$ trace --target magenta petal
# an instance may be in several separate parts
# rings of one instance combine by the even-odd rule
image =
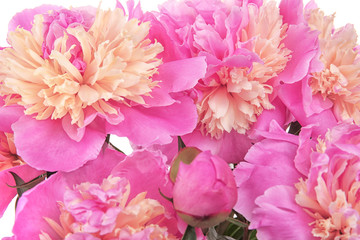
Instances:
[[[206,64],[205,57],[194,57],[196,58],[191,58],[169,62],[165,63],[160,66],[158,72],[160,73],[154,77],[154,81],[159,81],[159,87],[154,88],[151,93],[151,96],[147,97],[144,97],[146,103],[150,106],[167,106],[172,104],[176,101],[168,94],[172,93],[179,92],[193,88],[197,84],[199,79],[203,78],[205,75],[207,65]]]
[[[182,137],[183,140],[186,146],[193,146],[198,148],[203,151],[210,150],[212,154],[220,157],[229,163],[237,163],[243,160],[245,155],[248,150],[252,145],[251,141],[246,135],[237,133],[238,132],[233,131],[230,133],[224,133],[221,139],[212,138],[208,136],[204,136],[199,130],[195,130],[195,131]]]
[[[15,105],[11,105],[13,106],[1,106],[0,109],[0,120],[1,118],[0,125],[0,131],[6,132],[8,133],[12,132],[11,125],[15,122],[22,116],[24,115],[24,108],[21,106]]]
[[[42,14],[46,13],[51,10],[57,10],[62,9],[62,7],[54,5],[41,5],[41,6],[31,9],[26,9],[21,12],[17,13],[11,20],[9,23],[8,29],[9,33],[10,31],[14,31],[18,26],[26,30],[30,31],[32,27],[34,16],[38,14]]]
[[[39,170],[34,169],[27,165],[23,165],[15,167],[0,172],[0,197],[1,195],[0,202],[0,218],[1,218],[10,202],[17,194],[17,192],[15,188],[8,187],[11,186],[15,186],[16,184],[13,177],[10,173],[10,172],[14,172],[26,182],[27,182],[35,178],[43,173],[42,171],[37,171]]]
[[[258,239],[287,239],[306,240],[315,239],[311,232],[310,224],[313,220],[301,207],[296,204],[295,200],[296,190],[294,187],[278,185],[267,190],[264,195],[256,199],[256,204],[260,206],[253,211],[253,218],[249,228],[253,229],[257,228],[257,235]]]
[[[273,104],[275,108],[270,110],[265,110],[261,113],[257,119],[257,120],[253,125],[251,129],[248,133],[250,137],[251,138],[255,138],[259,137],[257,132],[258,130],[263,131],[269,131],[271,121],[275,121],[281,127],[283,127],[290,123],[289,122],[290,117],[285,105],[283,104],[279,98],[275,98],[273,102],[271,103]]]
[[[168,166],[166,165],[167,159],[160,151],[155,151],[142,150],[133,152],[133,153],[125,158],[125,160],[118,164],[110,174],[114,176],[124,177],[128,179],[131,187],[130,199],[134,198],[137,194],[147,191],[147,197],[153,199],[158,200],[162,205],[171,206],[166,209],[172,209],[171,203],[160,195],[159,190],[161,190],[164,195],[171,197],[172,193],[172,185],[168,177]]]
[[[197,84],[198,80],[205,76],[206,70],[207,65],[205,61],[205,57],[194,57],[196,58],[191,58],[174,61],[165,63],[160,66],[158,70],[159,75],[153,77],[155,81],[160,81],[160,88],[169,92],[178,92],[186,90],[192,88]]]
[[[163,222],[167,227],[169,232],[178,232],[176,224],[178,220],[175,217],[175,211],[171,202],[160,195],[160,191],[166,196],[171,198],[173,185],[169,179],[168,170],[169,166],[166,165],[167,159],[160,151],[154,151],[143,150],[139,151],[136,151],[129,156],[115,167],[111,173],[114,176],[124,177],[128,179],[130,183],[130,194],[129,199],[133,198],[138,194],[142,192],[147,192],[147,197],[158,201],[165,207],[167,220]]]
[[[294,168],[294,158],[296,153],[297,145],[293,143],[268,139],[266,139],[253,146],[245,157],[246,162],[239,163],[234,172],[235,177],[238,189],[238,201],[234,209],[245,216],[250,221],[252,221],[252,210],[256,207],[254,202],[257,197],[263,194],[265,190],[278,184],[283,184],[292,185],[297,182],[302,175]]]
[[[311,31],[309,27],[303,24],[298,25],[291,25],[287,32],[287,36],[284,40],[285,47],[291,50],[291,59],[282,73],[280,73],[278,79],[285,83],[294,83],[303,79],[309,72],[311,65],[322,66],[317,63],[313,62],[315,57],[319,54],[318,36],[318,32],[314,31]],[[320,69],[311,69],[313,72],[322,70]],[[301,39],[301,41],[298,40]]]
[[[309,116],[305,113],[302,98],[302,94],[299,90],[302,86],[302,82],[298,82],[290,85],[284,84],[278,93],[280,98],[294,116],[297,121],[303,126],[311,125],[315,125],[313,128],[313,135],[316,139],[320,135],[324,135],[328,129],[336,125],[337,123],[334,115],[330,109],[325,110],[318,114],[314,114],[311,116]]]
[[[301,0],[282,0],[280,3],[279,7],[280,9],[280,13],[283,17],[283,22],[289,24],[298,24],[302,22],[304,22],[303,5],[303,1]]]
[[[168,143],[172,141],[172,136],[187,134],[193,130],[197,123],[197,114],[195,105],[191,99],[184,96],[180,101],[165,107],[158,107],[146,108],[141,106],[131,107],[123,106],[120,111],[126,116],[123,122],[116,126],[108,125],[108,132],[116,135],[128,137],[130,141],[137,145],[164,144]]]
[[[57,201],[63,201],[63,197],[65,190],[83,182],[101,183],[104,178],[108,177],[111,171],[124,157],[124,155],[114,150],[107,149],[97,157],[94,161],[89,162],[77,170],[69,173],[57,173],[24,194],[19,200],[16,215],[16,219],[13,231],[17,238],[18,239],[39,239],[39,235],[43,230],[55,239],[59,239],[52,229],[46,222],[43,217],[48,217],[58,222],[60,213],[57,205]]]
[[[15,146],[16,144],[18,153],[31,167],[48,171],[72,171],[84,165],[87,161],[95,159],[98,155],[105,140],[106,134],[95,130],[88,126],[85,133],[81,141],[77,142],[69,138],[66,132],[63,130],[61,120],[36,120],[29,116],[23,116],[16,123],[12,125],[14,132]]]
[[[61,177],[60,173],[52,176],[32,189],[24,193],[24,194],[20,199],[17,206],[15,222],[13,229],[13,232],[17,239],[38,239],[42,229],[44,231],[51,236],[57,236],[56,234],[43,218],[45,216],[52,219],[57,220],[59,219],[60,212],[57,205],[57,201],[61,200],[64,192],[67,186],[65,179]]]

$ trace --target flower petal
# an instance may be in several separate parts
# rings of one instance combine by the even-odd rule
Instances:
[[[89,162],[81,168],[73,172],[67,173],[57,173],[27,192],[20,198],[16,213],[16,220],[14,225],[13,232],[18,239],[38,239],[42,229],[54,239],[58,236],[44,219],[43,216],[52,219],[59,219],[60,212],[56,201],[63,201],[63,197],[65,190],[83,182],[101,183],[108,176],[115,165],[124,158],[124,155],[114,150],[106,149],[105,152],[93,161]]]
[[[20,165],[22,166],[17,166],[0,172],[0,196],[1,194],[0,203],[0,218],[1,218],[10,202],[17,194],[17,192],[15,188],[9,187],[10,186],[15,186],[16,184],[13,177],[10,173],[10,172],[14,172],[26,182],[30,181],[43,173],[42,171],[37,171],[39,170],[34,169],[27,165]]]
[[[51,10],[57,10],[62,9],[62,7],[54,5],[49,5],[45,4],[47,5],[42,5],[38,7],[31,9],[26,9],[21,12],[17,13],[11,20],[9,23],[8,29],[9,33],[10,31],[14,31],[18,26],[26,30],[30,31],[32,27],[34,16],[38,14],[42,14],[47,12]]]
[[[197,121],[197,115],[196,108],[193,102],[190,98],[184,97],[180,101],[169,106],[146,108],[141,106],[131,107],[123,106],[121,111],[126,117],[123,122],[122,122],[117,126],[108,125],[108,132],[120,136],[128,137],[130,141],[137,145],[148,145],[152,143],[159,144],[165,144],[171,142],[174,135],[182,135],[190,132],[195,128]]]
[[[12,125],[14,132],[15,144],[17,147],[18,154],[31,166],[37,169],[42,169],[48,171],[71,171],[81,167],[84,163],[97,157],[105,140],[106,134],[91,128],[90,126],[87,128],[83,138],[78,142],[71,139],[63,129],[62,126],[61,120],[36,120],[29,116],[23,116],[16,123]]]
[[[260,206],[253,211],[253,219],[249,228],[257,229],[257,237],[260,239],[293,239],[302,240],[315,239],[311,233],[311,227],[308,225],[313,221],[301,207],[296,204],[295,199],[296,190],[292,187],[279,185],[266,190],[264,195],[256,199],[256,204]]]
[[[1,118],[0,125],[0,131],[6,132],[8,133],[12,132],[11,125],[15,122],[22,116],[24,115],[24,108],[21,106],[15,105],[11,105],[13,106],[0,106],[0,120]]]

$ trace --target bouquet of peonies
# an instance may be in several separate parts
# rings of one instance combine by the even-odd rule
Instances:
[[[279,6],[273,1],[251,0],[168,0],[155,12],[142,12],[140,5],[128,0],[124,5],[118,1],[112,10],[90,7],[67,8],[53,5],[44,5],[18,13],[10,22],[7,38],[9,46],[0,49],[0,218],[13,198],[17,196],[15,225],[12,240],[38,240],[197,239],[305,239],[360,239],[360,50],[353,24],[334,29],[334,16],[325,16],[313,0],[304,7],[301,0],[282,0]],[[110,135],[128,138],[134,151],[128,156],[110,139]]]

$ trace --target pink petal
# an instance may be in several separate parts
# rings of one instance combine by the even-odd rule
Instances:
[[[165,195],[172,198],[172,185],[168,177],[168,165],[166,165],[167,159],[160,151],[156,151],[140,150],[141,151],[136,151],[127,157],[113,169],[111,175],[128,178],[131,188],[130,199],[134,198],[138,194],[145,191],[147,192],[147,197],[153,199],[158,200],[162,205],[169,206],[168,209],[172,209],[172,204],[160,195],[159,190]]]
[[[265,110],[258,116],[257,120],[253,125],[251,129],[248,133],[250,137],[251,138],[255,138],[259,137],[257,131],[269,131],[271,121],[275,121],[281,127],[283,127],[289,124],[290,118],[289,113],[286,107],[281,101],[279,98],[275,98],[275,99],[276,100],[272,101],[272,104],[275,108],[271,110]]]
[[[9,23],[8,29],[9,33],[10,31],[14,31],[18,26],[26,30],[30,31],[32,27],[34,16],[38,14],[42,14],[46,13],[51,10],[58,10],[62,9],[62,7],[54,5],[41,5],[41,6],[31,9],[26,9],[21,12],[17,13],[11,20]]]
[[[1,118],[0,125],[0,131],[6,132],[8,133],[12,132],[11,125],[15,122],[22,116],[24,115],[24,108],[20,106],[16,105],[11,105],[13,106],[0,106],[0,120]]]
[[[15,144],[17,147],[18,154],[32,167],[48,171],[72,171],[84,165],[87,161],[95,159],[98,155],[105,140],[106,134],[98,131],[89,126],[86,131],[81,141],[77,142],[69,138],[65,131],[63,130],[61,120],[36,120],[29,116],[23,116],[16,123],[12,125],[14,132]]]
[[[178,44],[174,44],[174,38],[177,39],[177,34],[174,29],[169,29],[165,28],[161,22],[155,17],[153,13],[148,12],[144,14],[143,21],[151,21],[151,26],[149,34],[149,38],[153,40],[157,39],[156,40],[161,43],[165,50],[158,56],[163,59],[164,62],[175,61],[179,59],[182,59],[191,57],[189,49],[184,46],[179,46]],[[159,16],[160,21],[166,18],[165,22],[166,21],[170,21],[168,16]]]
[[[58,222],[60,212],[58,211],[57,201],[63,201],[63,197],[65,190],[83,182],[101,183],[104,178],[108,177],[111,171],[124,157],[124,155],[114,150],[106,149],[98,158],[93,161],[89,162],[81,168],[75,171],[68,173],[57,173],[24,194],[19,200],[16,215],[16,219],[13,231],[17,238],[18,239],[38,239],[41,230],[46,232],[55,239],[59,239],[54,236],[57,236],[52,229],[44,219],[43,217],[48,217]]]
[[[229,133],[225,132],[222,138],[218,139],[212,138],[208,136],[204,136],[199,130],[195,130],[193,133],[182,136],[182,138],[186,146],[193,146],[197,147],[203,151],[210,150],[213,155],[217,155],[222,158],[229,163],[237,163],[243,160],[245,155],[248,150],[252,145],[251,141],[246,135],[237,133],[238,132],[233,131]]]
[[[303,9],[303,1],[301,0],[282,0],[280,3],[279,7],[280,9],[280,13],[283,17],[283,22],[289,24],[298,24],[304,22]]]
[[[297,192],[294,187],[278,185],[266,190],[265,194],[256,199],[256,204],[260,206],[253,211],[253,218],[249,228],[253,229],[257,229],[257,235],[258,239],[291,239],[304,240],[315,239],[311,232],[310,224],[313,220],[301,207],[296,204],[295,200],[295,196]]]
[[[168,176],[168,165],[166,165],[167,159],[160,151],[139,150],[134,152],[123,161],[116,166],[110,174],[114,176],[124,177],[128,179],[130,183],[131,188],[129,199],[131,199],[141,192],[147,192],[146,197],[159,201],[165,208],[167,220],[164,221],[169,232],[175,233],[179,231],[176,226],[177,222],[175,211],[171,202],[160,195],[160,191],[166,196],[171,198],[173,185]]]
[[[159,81],[159,87],[154,88],[151,93],[151,97],[146,97],[145,100],[146,103],[151,106],[166,106],[172,104],[175,100],[168,94],[170,93],[179,92],[193,88],[197,84],[199,79],[203,78],[205,75],[207,64],[206,66],[205,57],[198,57],[194,58],[191,58],[169,62],[164,64],[160,66],[158,70],[159,74],[154,77],[154,81]]]
[[[291,85],[284,84],[278,93],[279,97],[291,112],[297,121],[303,126],[310,125],[314,125],[313,130],[313,135],[316,139],[320,135],[324,135],[328,129],[336,125],[337,123],[334,115],[331,110],[327,109],[318,114],[314,114],[311,116],[309,116],[305,113],[302,98],[302,93],[298,90],[301,89],[302,84],[303,83],[299,82]]]
[[[299,145],[294,161],[297,170],[305,176],[309,173],[309,170],[311,166],[310,154],[316,149],[316,146],[317,142],[315,138],[313,139],[311,138],[312,132],[312,127],[302,127],[301,131],[299,135]]]
[[[254,145],[245,157],[246,162],[239,163],[239,164],[234,171],[234,173],[238,188],[238,201],[234,208],[237,211],[245,216],[250,221],[252,221],[252,212],[255,207],[255,199],[259,196],[263,194],[265,190],[278,184],[285,184],[292,185],[297,182],[302,175],[295,169],[293,160],[296,153],[297,145],[288,142],[266,139]]]
[[[22,165],[20,166],[14,167],[0,172],[0,197],[1,195],[0,202],[0,218],[1,218],[5,211],[8,205],[11,201],[17,194],[16,188],[12,188],[8,186],[15,186],[16,184],[13,177],[10,173],[10,171],[15,173],[20,177],[26,182],[27,182],[41,175],[44,172],[34,169],[27,165]]]
[[[13,228],[13,232],[17,239],[38,239],[41,231],[44,231],[51,236],[58,236],[43,218],[45,216],[52,219],[57,220],[59,219],[60,212],[57,205],[57,201],[62,200],[63,194],[67,186],[65,179],[59,173],[53,175],[48,179],[38,185],[34,188],[24,193],[24,195],[19,199],[16,212],[15,223]]]
[[[310,71],[311,65],[321,66],[320,60],[316,59],[319,63],[312,62],[316,56],[317,57],[320,52],[318,44],[318,32],[314,31],[311,31],[309,27],[302,24],[299,25],[291,25],[287,32],[287,36],[284,40],[285,47],[291,50],[291,58],[283,72],[279,74],[278,80],[287,83],[294,83],[303,79]],[[320,70],[322,69],[311,69],[314,71]],[[301,41],[298,40],[301,39]]]
[[[197,113],[195,105],[191,99],[184,96],[180,101],[165,107],[157,107],[147,108],[140,106],[131,107],[123,106],[121,112],[126,116],[123,122],[116,126],[108,125],[108,132],[120,136],[125,136],[136,145],[150,145],[151,143],[160,144],[165,144],[173,141],[171,136],[182,135],[191,132],[195,127],[197,123]]]

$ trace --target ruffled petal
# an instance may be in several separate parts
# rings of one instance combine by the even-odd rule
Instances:
[[[237,211],[242,214],[251,222],[252,220],[252,212],[255,207],[255,199],[263,194],[265,190],[278,184],[286,184],[291,185],[295,184],[302,175],[294,168],[294,158],[296,153],[297,145],[293,143],[268,139],[266,139],[254,145],[245,157],[246,162],[239,163],[239,164],[234,171],[234,173],[238,188],[238,201],[234,208]]]
[[[260,206],[253,211],[253,218],[249,228],[253,229],[257,228],[257,237],[260,239],[289,239],[304,240],[315,239],[311,233],[311,228],[309,224],[313,221],[301,207],[296,204],[295,200],[296,191],[293,187],[287,186],[275,186],[265,191],[264,195],[256,199],[256,204]]]
[[[58,10],[62,9],[62,7],[54,5],[41,5],[41,6],[31,9],[26,9],[21,12],[17,13],[11,20],[9,23],[8,28],[8,32],[13,31],[18,27],[20,27],[26,30],[30,31],[32,27],[33,21],[35,15],[40,14],[46,13],[51,10]]]
[[[291,25],[287,32],[287,36],[284,40],[285,47],[291,50],[291,60],[288,62],[284,71],[279,74],[278,80],[288,84],[296,82],[302,80],[305,76],[311,72],[317,71],[321,70],[323,66],[318,57],[320,53],[318,42],[318,32],[312,30],[307,26],[303,24],[297,25]],[[300,42],[299,39],[303,39]]]
[[[88,163],[74,172],[66,173],[56,173],[46,180],[24,194],[19,200],[16,213],[16,219],[13,231],[17,239],[38,239],[41,232],[42,231],[46,232],[53,239],[58,239],[58,235],[54,231],[44,219],[43,216],[57,221],[59,218],[60,212],[56,201],[63,201],[63,198],[65,190],[83,182],[101,183],[104,178],[108,177],[111,171],[117,163],[124,159],[125,155],[113,150],[106,149],[104,153],[100,154],[97,159]]]

